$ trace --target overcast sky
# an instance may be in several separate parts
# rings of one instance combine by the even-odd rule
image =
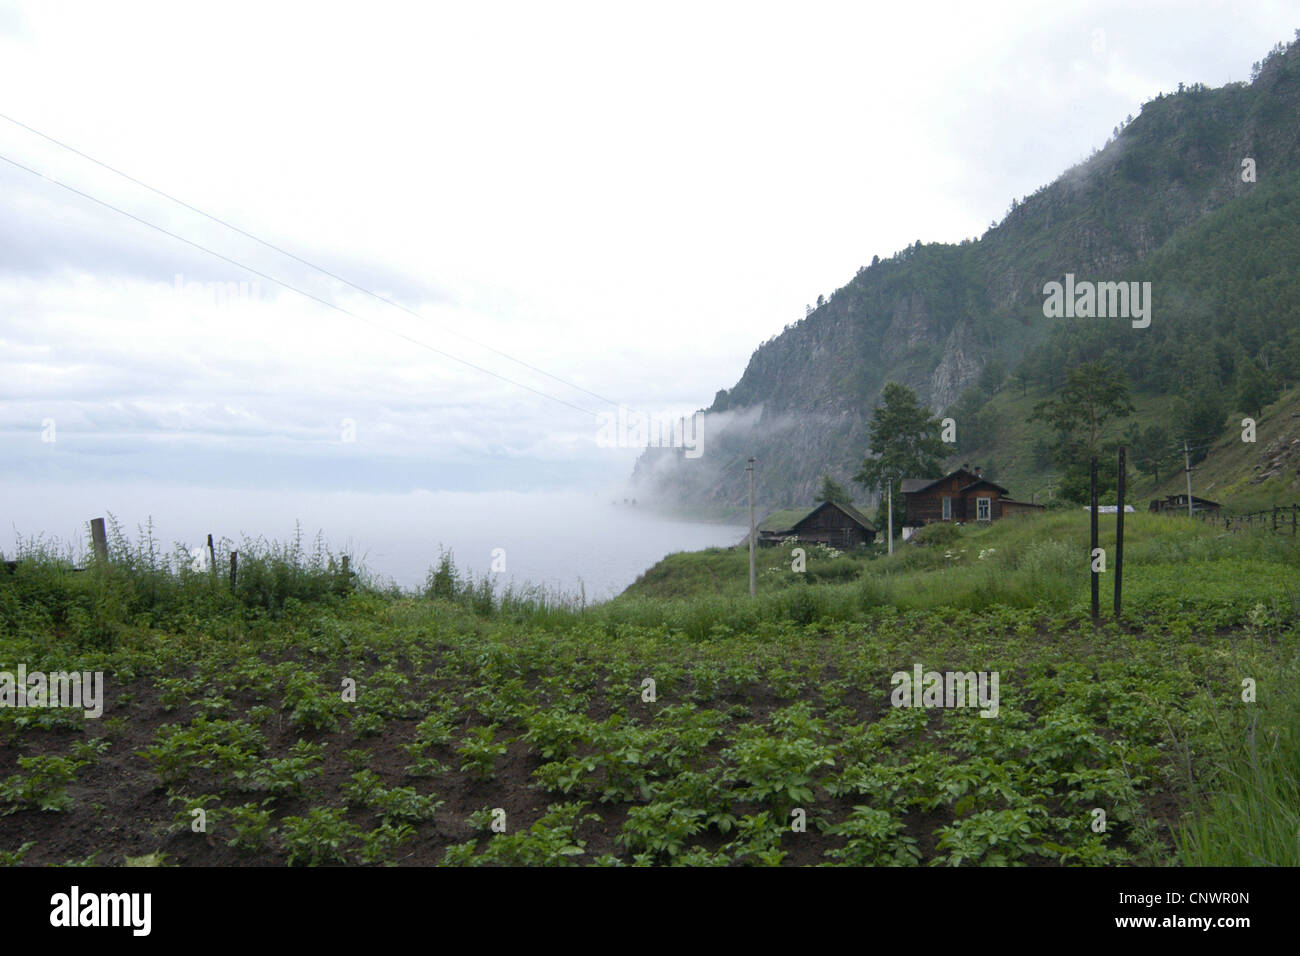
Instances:
[[[738,379],[752,350],[872,260],[911,243],[975,238],[1021,198],[1084,158],[1145,101],[1182,83],[1246,81],[1251,64],[1300,26],[1294,3],[675,4],[671,3],[65,3],[0,3],[0,112],[419,313],[390,308],[0,120],[0,156],[43,173],[57,184],[0,161],[0,481],[164,480],[185,484],[454,489],[601,486],[628,474],[636,452],[598,447],[596,412],[612,409],[593,394],[662,415],[691,412]],[[348,316],[104,208],[57,185],[61,182],[356,314]],[[412,339],[590,411],[585,414],[440,355]],[[247,283],[233,298],[175,291],[183,283]],[[545,377],[461,337],[467,336],[589,391]]]

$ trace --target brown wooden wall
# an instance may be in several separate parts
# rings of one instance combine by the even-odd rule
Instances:
[[[977,498],[984,497],[990,498],[990,520],[997,520],[1003,517],[1001,494],[997,489],[989,488],[973,489],[962,494],[958,490],[956,479],[935,486],[923,492],[907,494],[905,503],[906,523],[912,525],[943,521],[943,497],[952,496],[952,522],[977,521]]]

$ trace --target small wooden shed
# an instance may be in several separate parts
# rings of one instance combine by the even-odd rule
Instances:
[[[775,512],[758,525],[758,544],[763,545],[775,545],[788,538],[797,538],[800,542],[825,544],[838,549],[847,549],[868,544],[874,539],[875,530],[867,517],[850,505],[827,501],[813,508],[793,509]]]
[[[1188,497],[1185,493],[1167,495],[1162,499],[1151,500],[1149,507],[1150,512],[1163,512],[1188,513]],[[1192,495],[1192,512],[1209,512],[1218,511],[1221,507],[1220,503]]]

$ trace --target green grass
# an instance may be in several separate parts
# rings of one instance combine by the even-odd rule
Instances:
[[[1300,866],[1300,691],[1300,670],[1292,666],[1287,672],[1265,678],[1258,687],[1259,701],[1246,726],[1222,731],[1222,755],[1208,768],[1204,799],[1189,810],[1186,826],[1180,832],[1178,845],[1181,862],[1194,866]]]
[[[748,598],[748,550],[740,547],[670,555],[649,570],[603,611],[609,618],[646,624],[690,622],[689,633],[699,637],[714,623],[724,625],[794,615],[794,619],[860,620],[873,608],[980,610],[999,606],[1081,614],[1090,606],[1089,515],[1072,509],[952,529],[950,543],[896,543],[894,556],[883,556],[881,545],[833,557],[809,547],[805,574],[792,571],[792,545],[757,549],[758,599]],[[1199,620],[1221,627],[1239,625],[1255,603],[1285,604],[1291,613],[1300,599],[1300,548],[1294,538],[1259,529],[1229,533],[1214,525],[1173,516],[1138,513],[1125,516],[1124,607],[1128,619],[1164,621],[1172,614],[1199,615]],[[1112,603],[1115,550],[1115,515],[1100,517],[1100,546],[1107,551],[1107,571],[1101,576],[1102,605],[1108,615]]]

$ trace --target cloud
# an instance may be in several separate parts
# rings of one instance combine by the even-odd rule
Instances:
[[[616,404],[687,415],[737,380],[753,349],[870,261],[918,240],[960,240],[1101,144],[1138,98],[1191,81],[1221,82],[1291,34],[1290,13],[1277,4],[1255,8],[1011,3],[951,6],[922,18],[909,9],[808,4],[795,15],[750,5],[370,6],[363,20],[234,2],[220,19],[172,5],[25,4],[0,11],[0,75],[9,114],[420,313],[395,311],[0,121],[0,153],[357,313],[350,319],[0,162],[0,474],[130,475],[133,467],[186,482],[201,472],[237,480],[384,483],[606,481],[636,455],[596,446],[596,413]],[[260,283],[257,293],[195,302],[175,289],[176,274],[186,283]],[[410,338],[587,410],[577,411],[409,342]],[[38,441],[46,417],[59,423],[56,448]],[[520,358],[564,382],[519,365],[470,339]],[[343,420],[355,422],[356,442],[342,443]]]

